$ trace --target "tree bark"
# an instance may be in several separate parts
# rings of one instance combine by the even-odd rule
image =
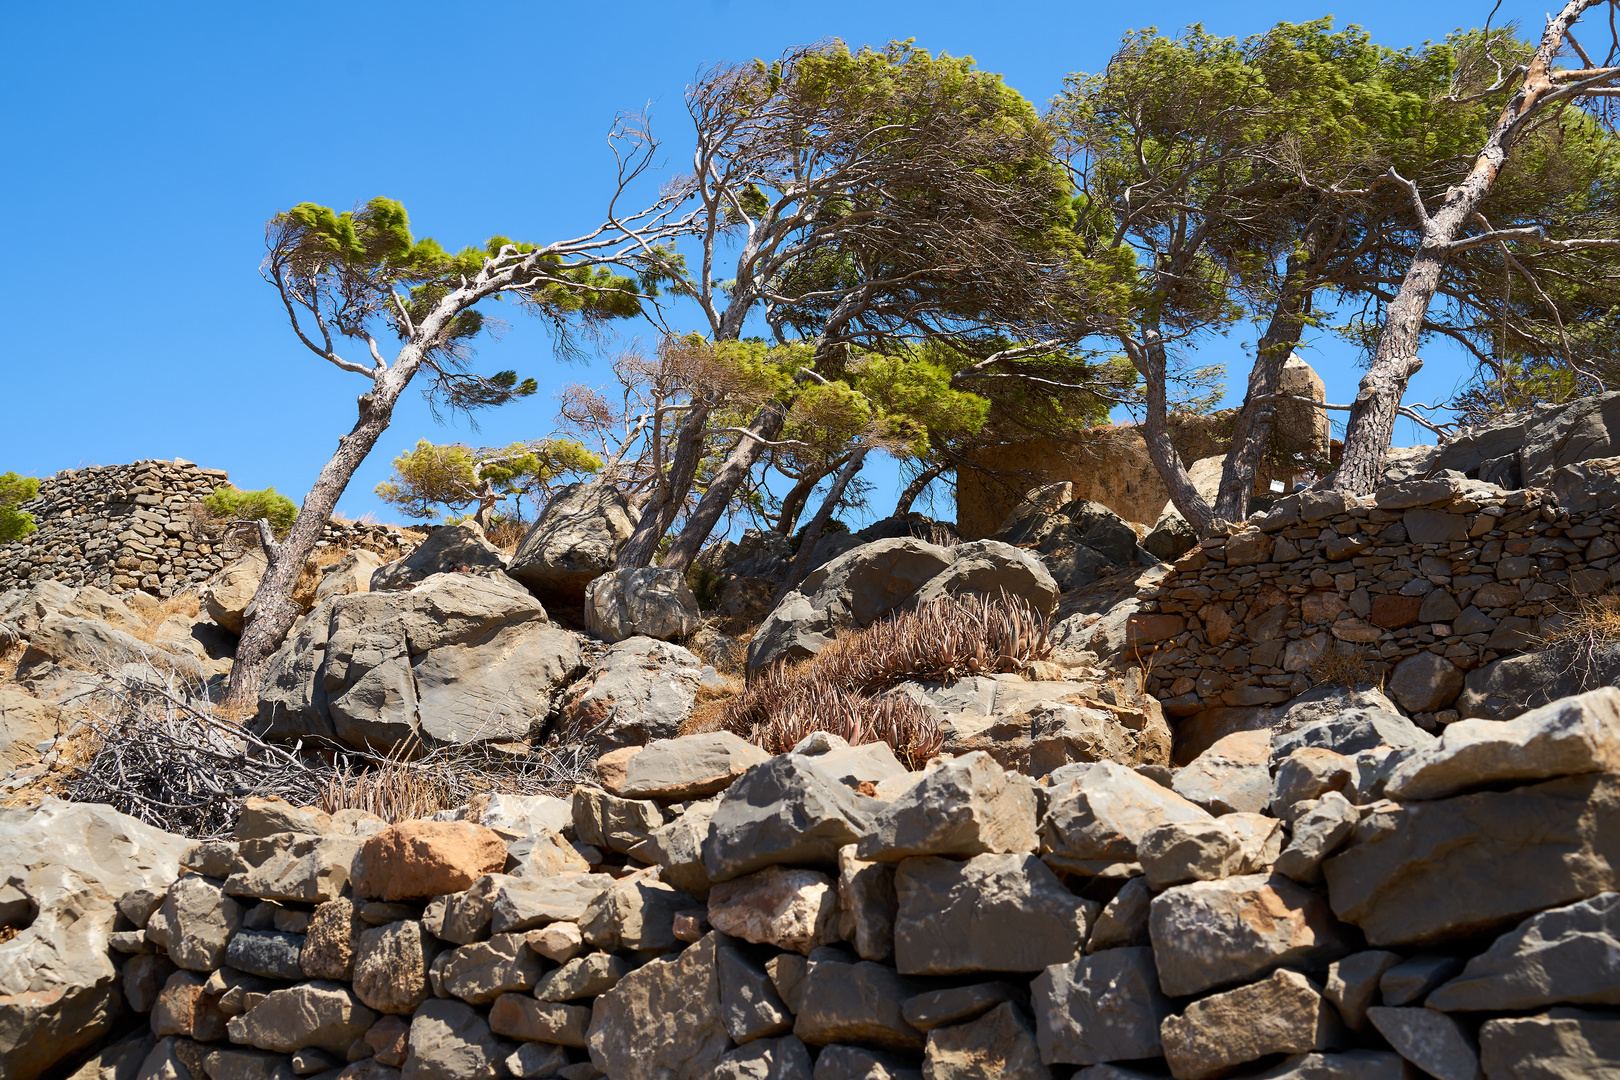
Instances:
[[[246,620],[233,663],[229,688],[224,704],[228,708],[245,712],[255,708],[266,667],[301,613],[291,597],[303,570],[348,483],[390,423],[392,411],[410,375],[400,380],[397,367],[380,378],[372,391],[359,398],[359,418],[349,433],[339,439],[338,449],[321,470],[285,540],[273,547],[266,547],[267,568],[254,597],[254,609]]]
[[[1143,377],[1146,388],[1145,413],[1143,431],[1149,455],[1167,488],[1173,503],[1194,530],[1202,537],[1214,536],[1226,524],[1217,518],[1208,503],[1196,489],[1178,452],[1169,438],[1167,408],[1167,357],[1162,335],[1152,326],[1143,329],[1140,343],[1128,337],[1121,338],[1131,359]]]
[[[773,610],[806,576],[814,548],[850,482],[863,465],[870,448],[863,446],[855,450],[838,473],[827,495],[806,528],[794,559],[772,605]]]
[[[661,565],[684,572],[698,553],[729,505],[732,498],[766,448],[762,440],[774,440],[780,433],[786,418],[786,405],[771,402],[758,411],[747,428],[756,438],[742,436],[710,481],[703,495],[673,542]]]
[[[1223,465],[1222,479],[1214,512],[1217,517],[1229,521],[1244,521],[1248,515],[1249,502],[1260,460],[1271,441],[1275,428],[1276,406],[1275,397],[1283,368],[1301,339],[1312,290],[1300,280],[1309,271],[1295,266],[1295,258],[1289,257],[1286,280],[1267,328],[1257,346],[1256,360],[1251,371],[1246,400],[1237,417],[1231,443]]]
[[[897,518],[910,514],[913,503],[931,483],[946,471],[948,467],[945,462],[937,462],[928,466],[908,483],[901,493],[892,516]]]
[[[655,485],[650,499],[643,507],[636,528],[615,561],[615,569],[632,569],[651,565],[659,542],[676,517],[691,491],[702,457],[705,431],[711,410],[694,406],[679,429],[667,477],[660,478]]]
[[[1571,25],[1599,0],[1573,0],[1551,18],[1517,92],[1507,103],[1466,179],[1449,190],[1438,212],[1429,217],[1414,187],[1412,192],[1423,238],[1399,289],[1389,304],[1372,363],[1362,381],[1348,418],[1341,462],[1332,484],[1336,490],[1358,494],[1369,494],[1379,483],[1401,401],[1410,378],[1423,366],[1417,354],[1424,320],[1451,252],[1450,243],[1457,240],[1490,190],[1531,114],[1554,89],[1550,67]]]
[[[773,529],[777,533],[784,536],[790,536],[815,488],[833,469],[819,471],[807,470],[784,497],[782,505]]]

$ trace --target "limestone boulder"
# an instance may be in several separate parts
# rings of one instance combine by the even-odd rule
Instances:
[[[1136,863],[1138,842],[1149,829],[1172,821],[1208,821],[1212,816],[1202,808],[1139,773],[1112,761],[1078,766],[1054,774],[1048,806],[1040,827],[1043,858],[1059,869],[1092,874],[1100,873],[1115,865]]]
[[[722,933],[754,943],[768,943],[780,949],[807,955],[815,948],[833,940],[838,911],[838,895],[832,877],[813,870],[774,866],[716,885],[709,894],[707,909],[710,924]]]
[[[584,940],[594,947],[610,951],[625,949],[654,953],[668,952],[680,946],[673,929],[676,915],[697,905],[692,897],[644,872],[625,876],[602,889],[581,914],[578,921]]]
[[[8,1079],[31,1080],[107,1035],[120,1011],[119,978],[108,945],[120,914],[117,902],[126,895],[143,891],[151,898],[164,895],[180,873],[180,857],[191,843],[97,804],[63,802],[49,796],[35,807],[0,808],[0,924],[17,927],[16,934],[0,944],[0,1053]]]
[[[1340,919],[1358,925],[1373,946],[1420,945],[1505,929],[1532,914],[1620,888],[1614,868],[1620,866],[1620,776],[1588,773],[1499,792],[1483,792],[1427,802],[1380,805],[1362,819],[1348,845],[1322,865],[1334,911]]]
[[[1037,833],[1038,800],[1033,787],[1024,777],[1008,773],[989,754],[981,751],[938,763],[927,770],[919,781],[877,813],[870,830],[859,842],[857,853],[862,860],[893,862],[915,855],[952,855],[969,857],[986,853],[1032,852],[1040,845]]]
[[[612,878],[602,874],[579,875],[534,879],[515,878],[501,886],[495,893],[490,928],[493,933],[535,929],[557,922],[580,923],[595,902],[613,882]]]
[[[423,926],[419,920],[408,919],[366,929],[356,935],[352,963],[352,980],[355,993],[368,1007],[384,1014],[409,1015],[434,993],[428,975],[442,946]]]
[[[715,934],[709,934],[674,957],[653,960],[626,975],[610,990],[594,999],[587,1040],[591,1063],[607,1075],[625,1080],[707,1080],[731,1045],[721,1015]]]
[[[13,685],[0,685],[0,774],[38,760],[40,756],[39,743],[52,741],[59,734],[65,734],[73,721],[56,706],[39,699]]]
[[[562,1046],[585,1047],[591,1010],[584,1006],[538,1001],[524,994],[508,993],[496,999],[489,1013],[490,1028],[495,1034],[532,1042],[539,1042]]]
[[[1006,768],[1034,777],[1043,777],[1066,765],[1112,760],[1127,764],[1168,764],[1172,737],[1158,703],[1146,698],[1129,705],[1111,705],[1094,700],[1074,683],[1051,681],[1010,682],[979,676],[940,686],[913,682],[895,689],[920,703],[941,722],[944,753],[958,756],[982,749]]]
[[[860,860],[849,846],[839,849],[839,871],[837,895],[838,937],[851,944],[862,960],[888,962],[893,956],[894,925],[898,904],[895,888],[895,868],[889,865]]]
[[[726,1054],[717,1065],[713,1076],[714,1080],[812,1080],[813,1066],[809,1054],[802,1041],[791,1035],[778,1038],[762,1038],[751,1041]]]
[[[1354,937],[1338,924],[1324,898],[1292,881],[1276,875],[1255,874],[1191,883],[1166,890],[1151,902],[1150,931],[1161,987],[1174,998],[1247,981],[1280,966],[1325,966],[1353,949]]]
[[[1233,733],[1220,739],[1186,766],[1177,771],[1172,782],[1172,790],[1215,815],[1237,812],[1260,812],[1266,807],[1271,795],[1270,756],[1271,735],[1268,730]]]
[[[355,836],[296,833],[279,833],[253,839],[241,844],[246,867],[232,872],[225,882],[224,889],[228,895],[283,901],[322,903],[335,898],[343,892],[362,841]]]
[[[1051,574],[1039,559],[1027,551],[996,540],[979,540],[959,545],[949,550],[953,556],[951,564],[918,587],[910,602],[921,605],[942,596],[971,593],[994,598],[1004,594],[1022,599],[1043,616],[1051,614],[1059,589]]]
[[[1438,743],[1421,749],[1395,767],[1386,785],[1388,796],[1400,800],[1437,799],[1486,786],[1531,782],[1549,778],[1620,769],[1620,688],[1606,687],[1542,706],[1510,721],[1468,720],[1448,725]]]
[[[385,591],[406,590],[436,574],[447,573],[466,574],[505,570],[507,558],[487,540],[478,525],[470,521],[434,528],[427,538],[406,557],[379,567],[370,580],[370,591]]]
[[[1461,973],[1432,992],[1424,1002],[1429,1008],[1445,1011],[1488,1012],[1528,1011],[1562,1003],[1620,1006],[1620,893],[1605,892],[1585,901],[1539,913],[1495,941],[1485,952],[1469,960]]]
[[[146,936],[149,941],[164,948],[175,965],[190,971],[209,972],[223,965],[229,942],[241,926],[241,906],[233,898],[226,896],[218,882],[195,875],[187,875],[176,880],[170,887],[162,905],[151,915],[146,928]]]
[[[1337,1015],[1313,984],[1301,973],[1284,970],[1256,983],[1206,997],[1186,1007],[1182,1014],[1165,1019],[1162,1029],[1163,1048],[1172,1076],[1179,1080],[1199,1080],[1224,1073],[1232,1067],[1274,1054],[1298,1054],[1330,1048],[1341,1041],[1343,1034]]]
[[[575,789],[573,800],[573,818],[575,834],[582,843],[614,851],[627,853],[649,837],[652,832],[664,825],[666,818],[659,805],[651,800],[620,798],[595,788],[580,786]]]
[[[620,979],[632,969],[624,958],[598,952],[573,958],[541,977],[534,986],[534,996],[538,1001],[565,1002],[598,996],[615,986]]]
[[[234,634],[241,634],[247,613],[267,566],[267,561],[262,551],[254,549],[238,558],[213,577],[202,591],[201,598],[208,617]]]
[[[493,935],[489,940],[459,947],[439,954],[433,961],[430,976],[436,990],[475,1005],[484,1005],[507,993],[532,990],[541,975],[542,960],[528,948],[525,934],[518,932]]]
[[[1390,708],[1357,705],[1305,721],[1289,728],[1273,728],[1270,759],[1274,763],[1287,759],[1297,750],[1311,748],[1330,750],[1341,755],[1349,755],[1383,746],[1401,750],[1414,750],[1432,745],[1436,738]]]
[[[1467,673],[1463,690],[1455,706],[1464,718],[1507,720],[1555,701],[1605,686],[1620,684],[1620,645],[1600,645],[1588,654],[1577,655],[1570,647],[1546,648],[1503,657]]]
[[[505,739],[522,739],[544,720],[554,690],[580,668],[580,648],[575,635],[538,620],[505,627],[469,642],[448,644],[432,650],[412,664],[420,732],[436,742],[457,745]]]
[[[562,705],[562,718],[570,738],[582,740],[598,756],[613,750],[677,737],[680,726],[691,714],[702,677],[703,663],[693,654],[678,645],[642,636],[617,642],[570,687]]]
[[[672,821],[651,830],[643,840],[629,849],[630,856],[649,865],[659,865],[662,879],[678,888],[695,896],[706,896],[712,886],[704,863],[702,849],[709,832],[710,819],[718,805],[718,798],[711,798],[690,806]]]
[[[525,535],[510,562],[509,573],[544,598],[568,607],[582,604],[587,584],[609,570],[639,521],[639,513],[622,493],[607,483],[586,483],[569,484],[556,492]]]
[[[876,801],[857,794],[816,766],[815,759],[796,754],[783,754],[749,769],[723,793],[711,819],[708,835],[703,844],[703,858],[710,880],[720,882],[772,865],[835,865],[839,847],[855,842],[870,829]]]
[[[924,1059],[924,1075],[930,1080],[992,1080],[999,1077],[1008,1080],[1050,1080],[1051,1074],[1042,1062],[1030,1024],[1011,1003],[1003,1003],[982,1016],[964,1023],[935,1029],[928,1034]]]
[[[805,1043],[817,1046],[851,1043],[897,1052],[920,1052],[924,1046],[924,1035],[905,1021],[902,1004],[916,993],[917,985],[888,967],[865,961],[854,961],[835,950],[821,950],[808,962],[799,991],[794,1032]]]
[[[228,1026],[231,1041],[281,1053],[290,1053],[308,1048],[324,1049],[336,1054],[344,1054],[354,1042],[362,1037],[379,1017],[357,998],[349,988],[336,983],[310,982],[271,991],[245,1012],[230,1019]]]
[[[1266,871],[1281,851],[1282,823],[1258,814],[1235,813],[1211,820],[1169,822],[1146,831],[1138,842],[1138,858],[1149,886],[1156,891],[1195,881],[1214,880],[1239,875]]]
[[[750,767],[769,759],[770,755],[759,747],[729,732],[712,732],[652,741],[626,764],[625,779],[616,794],[633,799],[688,800],[704,798],[722,791]]]
[[[1537,1016],[1488,1020],[1480,1029],[1480,1064],[1489,1080],[1560,1080],[1565,1077],[1589,1077],[1606,1079],[1614,1073],[1614,1063],[1620,1060],[1620,1022],[1612,1014],[1562,1007]]]
[[[636,636],[665,640],[689,637],[698,627],[702,619],[697,602],[680,571],[657,567],[641,567],[610,571],[592,580],[586,589],[584,601],[584,622],[588,631],[610,642],[617,642]]]
[[[399,822],[365,841],[355,861],[352,885],[357,896],[391,901],[422,899],[464,890],[483,874],[499,872],[506,864],[507,852],[499,835],[488,829],[466,822],[416,821]]]
[[[367,549],[357,548],[351,550],[336,563],[322,569],[321,582],[317,587],[314,599],[316,604],[332,597],[370,591],[370,583],[373,576],[385,563],[382,557]]]
[[[499,1080],[506,1075],[505,1059],[517,1050],[515,1045],[497,1037],[479,1011],[460,1001],[433,999],[424,1003],[411,1019],[407,1054],[401,1072],[402,1080]]]
[[[1151,948],[1113,948],[1090,956],[1049,966],[1033,981],[1032,994],[1041,1059],[1046,1064],[1065,1063],[1084,1065],[1155,1057],[1161,1053],[1160,1026],[1171,1013],[1171,1003],[1160,989]]]
[[[1041,860],[1030,854],[982,854],[963,862],[932,856],[912,857],[901,862],[896,870],[895,965],[903,975],[950,975],[981,971],[1015,971],[1036,972],[1078,956],[1101,905],[1073,895]]]

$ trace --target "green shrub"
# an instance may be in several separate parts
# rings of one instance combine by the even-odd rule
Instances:
[[[273,486],[259,491],[244,491],[225,485],[203,500],[203,506],[211,513],[223,519],[255,521],[267,518],[276,534],[281,537],[290,529],[298,513],[298,508],[293,501],[275,491]]]
[[[37,529],[32,515],[17,509],[19,504],[37,496],[39,483],[37,479],[19,476],[16,472],[0,473],[0,543],[12,541],[28,535]]]

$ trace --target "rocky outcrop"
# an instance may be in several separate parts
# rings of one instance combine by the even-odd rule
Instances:
[[[681,573],[672,569],[642,567],[633,569],[610,571],[593,580],[586,589],[584,604],[585,627],[588,631],[610,642],[618,642],[635,635],[666,640],[686,638],[697,629],[701,618],[697,602]]]
[[[546,622],[544,610],[525,589],[504,575],[436,574],[409,590],[348,594],[326,600],[301,621],[270,663],[256,721],[261,731],[274,738],[310,738],[385,751],[417,735],[431,743],[460,743],[524,738],[549,712],[553,692],[580,664],[576,637]]]
[[[384,565],[373,572],[369,584],[370,591],[391,591],[408,589],[438,573],[487,573],[505,569],[507,559],[487,541],[478,525],[469,521],[433,528],[426,539],[407,556]]]
[[[639,513],[622,494],[608,484],[587,482],[566,485],[554,494],[512,555],[508,572],[544,599],[565,606],[578,606],[583,600],[587,584],[609,570],[639,521]]]

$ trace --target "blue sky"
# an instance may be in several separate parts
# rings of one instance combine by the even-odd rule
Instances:
[[[8,161],[0,175],[5,258],[0,260],[0,308],[9,331],[0,347],[0,469],[42,476],[67,467],[179,456],[229,471],[238,487],[274,486],[298,500],[352,419],[362,381],[311,356],[292,338],[272,289],[258,277],[266,218],[302,200],[347,207],[379,193],[404,201],[416,231],[454,248],[497,233],[545,242],[596,223],[613,174],[603,137],[617,112],[649,108],[671,173],[683,167],[683,88],[709,63],[776,55],[789,46],[837,36],[856,46],[912,36],[926,49],[971,55],[1038,104],[1052,97],[1067,72],[1099,70],[1126,29],[1152,24],[1169,31],[1199,20],[1214,32],[1242,35],[1331,12],[1390,46],[1414,45],[1485,19],[1490,3],[1365,1],[1355,6],[1217,2],[1132,4],[789,2],[423,4],[411,3],[8,4],[3,15],[8,56],[0,71]],[[343,513],[393,519],[371,490],[389,474],[388,459],[420,438],[497,444],[546,434],[554,427],[554,390],[570,382],[607,383],[607,365],[558,362],[541,327],[514,317],[506,334],[480,346],[481,369],[513,368],[542,382],[535,398],[481,416],[482,431],[436,425],[413,394],[340,503]],[[1444,400],[1465,374],[1458,357],[1437,347],[1407,399]],[[1350,401],[1359,375],[1348,352],[1329,343],[1305,355],[1325,375],[1331,400]],[[1237,341],[1210,345],[1199,362],[1225,362],[1240,377],[1248,366]],[[1507,0],[1497,17],[1539,28],[1543,8]],[[1426,441],[1403,421],[1397,442]],[[893,468],[881,465],[870,477],[889,487]]]

